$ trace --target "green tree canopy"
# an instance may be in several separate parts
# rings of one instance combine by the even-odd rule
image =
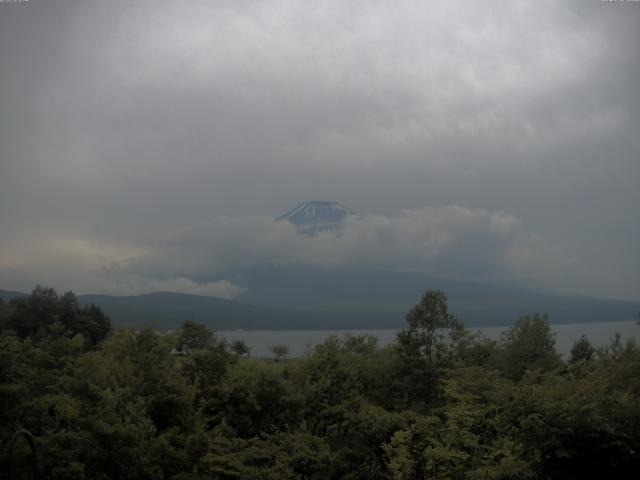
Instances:
[[[235,340],[230,344],[230,348],[236,355],[241,356],[249,356],[251,351],[251,347],[243,340]]]
[[[28,297],[12,299],[2,310],[0,328],[14,331],[21,338],[29,337],[35,340],[47,337],[53,333],[57,335],[63,335],[70,338],[80,334],[84,339],[88,347],[93,347],[103,340],[110,334],[112,327],[110,319],[96,305],[80,305],[75,295],[71,291],[59,296],[54,289],[37,286]]]
[[[439,369],[448,365],[453,358],[457,343],[464,335],[464,325],[448,310],[447,297],[443,292],[435,290],[428,290],[422,297],[420,302],[411,309],[406,317],[408,327],[398,333],[397,338],[398,350],[401,357],[405,372],[397,387],[403,393],[407,401],[417,401],[428,404],[436,400],[440,393],[439,388]]]
[[[505,376],[513,380],[520,380],[528,369],[552,370],[560,365],[559,356],[555,350],[555,336],[551,331],[547,315],[541,315],[537,314],[523,316],[508,330],[503,334],[502,343],[504,355],[503,366]]]
[[[184,321],[177,332],[177,347],[178,351],[185,353],[191,352],[197,350],[203,349],[210,345],[214,338],[214,333],[205,325],[189,319]]]
[[[290,347],[288,345],[284,344],[275,344],[271,346],[270,345],[269,349],[272,353],[274,356],[276,361],[278,361],[285,358],[289,355],[290,351]]]
[[[411,309],[406,317],[409,327],[401,331],[398,335],[399,342],[407,354],[413,357],[422,359],[431,364],[446,357],[451,351],[451,347],[464,331],[464,325],[448,310],[447,297],[443,292],[436,290],[428,290],[423,296],[420,302]]]
[[[575,342],[571,350],[570,363],[574,363],[582,361],[591,361],[595,354],[596,350],[586,336],[582,335],[579,340]]]

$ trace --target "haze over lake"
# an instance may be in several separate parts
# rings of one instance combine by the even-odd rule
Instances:
[[[243,340],[251,347],[251,356],[266,357],[272,356],[269,347],[276,344],[288,344],[292,356],[302,355],[308,350],[309,346],[320,344],[333,335],[342,336],[348,333],[355,335],[371,334],[378,338],[381,345],[386,345],[394,341],[398,330],[392,329],[372,329],[368,330],[343,330],[273,331],[244,331],[240,330],[232,331],[224,331],[218,332],[230,341]],[[556,350],[564,355],[569,353],[575,341],[579,339],[581,335],[585,335],[595,347],[601,347],[610,344],[616,333],[620,333],[622,341],[640,338],[640,326],[634,322],[619,322],[587,323],[576,324],[551,325],[551,329],[556,336]],[[487,337],[493,340],[498,340],[502,334],[508,327],[497,326],[495,327],[484,327],[470,330],[480,332]]]

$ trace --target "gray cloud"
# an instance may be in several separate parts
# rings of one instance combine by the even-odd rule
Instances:
[[[150,252],[118,263],[106,270],[113,279],[132,276],[165,281],[177,278],[186,278],[205,283],[218,279],[231,269],[258,266],[274,266],[371,267],[422,272],[437,276],[468,278],[479,280],[509,280],[532,281],[527,276],[540,267],[542,258],[549,254],[542,239],[527,232],[521,221],[511,214],[454,206],[428,207],[417,210],[404,210],[396,216],[369,215],[349,217],[340,231],[328,230],[311,235],[300,233],[288,222],[266,217],[221,217],[182,232]]]
[[[91,273],[73,273],[59,255],[34,246],[49,238],[91,239],[92,244],[123,249],[108,260],[122,263],[134,251],[167,250],[165,239],[173,232],[228,214],[232,231],[249,215],[277,215],[308,198],[337,199],[359,212],[412,229],[394,212],[455,204],[486,212],[508,211],[545,241],[535,261],[518,265],[518,278],[535,278],[542,287],[637,299],[640,288],[640,219],[631,210],[639,203],[640,141],[638,137],[640,68],[634,47],[640,39],[638,5],[601,2],[400,2],[315,2],[313,6],[291,1],[175,2],[162,1],[48,2],[34,0],[22,5],[0,4],[0,111],[0,254],[3,286],[13,287],[19,278],[47,278],[44,265],[74,289],[92,284],[107,263],[92,261]],[[458,240],[456,255],[442,256],[440,270],[482,277],[488,265],[472,266],[479,242]],[[247,252],[263,259],[275,240],[265,235]],[[339,256],[347,253],[347,235],[333,244]],[[456,265],[453,258],[466,258],[470,265]],[[370,230],[384,236],[380,225]],[[175,258],[189,262],[184,252]]]

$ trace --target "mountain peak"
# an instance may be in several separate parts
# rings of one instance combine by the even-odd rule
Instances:
[[[316,231],[339,228],[349,215],[356,215],[353,211],[338,202],[313,200],[304,202],[275,220],[281,221],[288,221],[305,232],[312,233]]]

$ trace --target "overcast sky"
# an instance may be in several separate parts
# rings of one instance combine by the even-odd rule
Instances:
[[[242,290],[223,276],[225,268],[269,264],[356,265],[409,269],[479,281],[506,281],[560,291],[636,300],[640,298],[640,2],[585,1],[382,2],[294,1],[30,1],[0,4],[0,288],[28,290],[38,283],[79,292],[126,293],[168,289],[232,297]],[[337,200],[359,213],[342,235],[299,236],[293,228],[271,219],[309,199]]]

